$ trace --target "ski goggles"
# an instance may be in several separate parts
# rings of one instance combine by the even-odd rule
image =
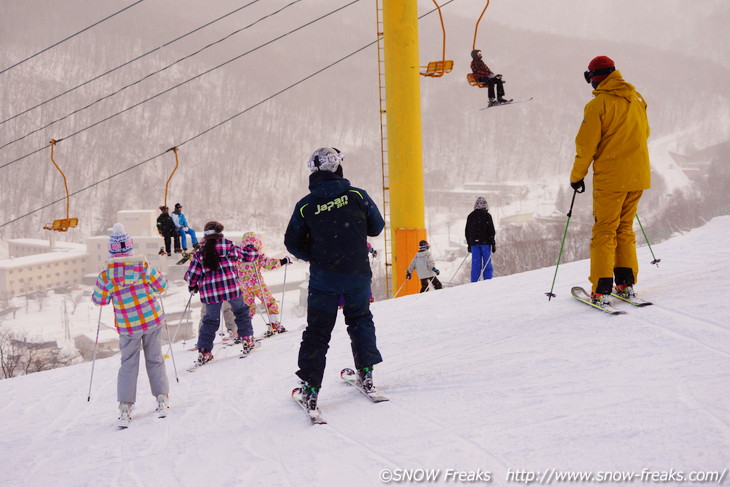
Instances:
[[[609,67],[611,68],[606,68],[594,70],[586,70],[584,73],[584,77],[587,83],[591,83],[591,78],[595,76],[607,75],[615,71],[615,67]]]

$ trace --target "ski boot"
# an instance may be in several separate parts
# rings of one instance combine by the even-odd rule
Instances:
[[[357,373],[357,377],[360,384],[364,391],[368,392],[372,392],[374,389],[372,373],[373,369],[371,365],[371,367],[365,367],[358,369]]]
[[[494,106],[498,104],[498,101],[496,99],[492,98],[490,98],[488,103],[488,107],[490,107]]]
[[[301,401],[306,407],[310,411],[315,411],[317,408],[318,394],[320,390],[320,387],[312,386],[306,381],[302,381],[300,391],[301,389]]]
[[[243,355],[248,355],[256,346],[255,338],[251,335],[241,337],[237,337],[234,341],[235,344],[242,344],[242,351]]]
[[[164,418],[167,416],[167,412],[169,408],[168,398],[166,394],[161,394],[157,396],[157,401],[158,405],[156,409],[159,418]]]
[[[621,285],[616,285],[614,291],[617,295],[625,299],[632,299],[636,297],[636,295],[632,284],[623,284]]]
[[[276,334],[286,332],[286,329],[278,322],[271,322],[273,323],[269,323],[267,331],[264,334],[265,337],[270,337]]]
[[[120,414],[118,420],[118,426],[121,428],[127,428],[131,420],[131,415],[132,403],[120,402],[119,406]]]
[[[167,253],[164,248],[165,247],[161,247],[160,251],[157,253],[162,256],[166,256],[167,254]]]
[[[500,104],[505,104],[510,103],[514,100],[512,99],[508,99],[501,97],[497,99],[497,103]]]
[[[213,359],[213,355],[210,350],[203,349],[199,349],[199,354],[195,364],[197,366],[201,366],[207,363]]]
[[[601,294],[593,292],[591,294],[591,303],[597,305],[601,307],[608,305],[610,305],[609,296],[608,294]]]

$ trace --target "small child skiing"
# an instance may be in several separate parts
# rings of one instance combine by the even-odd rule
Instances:
[[[255,346],[249,310],[242,296],[238,263],[242,261],[247,262],[254,261],[258,255],[252,245],[242,249],[223,236],[224,227],[220,222],[212,221],[205,224],[203,243],[194,254],[184,277],[188,284],[190,292],[195,293],[200,292],[201,301],[207,305],[197,344],[199,355],[195,365],[200,366],[213,359],[212,350],[215,337],[220,324],[220,314],[223,301],[228,301],[231,305],[237,327],[238,335],[235,343],[243,343],[244,354],[250,352]]]
[[[419,241],[419,250],[410,264],[406,272],[406,279],[411,279],[413,270],[415,269],[420,279],[421,285],[420,294],[429,289],[429,282],[437,290],[442,289],[442,285],[436,276],[441,273],[435,266],[435,262],[430,252],[430,246],[426,240]]]
[[[281,266],[290,264],[291,260],[287,257],[280,259],[270,258],[263,254],[263,242],[255,232],[248,232],[243,235],[241,247],[252,246],[259,255],[253,262],[245,262],[239,261],[238,265],[241,273],[241,278],[240,282],[244,300],[249,307],[249,314],[252,319],[256,312],[255,301],[256,297],[266,306],[268,318],[268,328],[264,336],[271,336],[277,333],[282,333],[287,330],[281,325],[279,316],[280,310],[276,301],[266,284],[261,273],[261,269],[273,270]]]
[[[164,359],[161,347],[161,333],[165,318],[160,306],[153,295],[165,292],[167,279],[155,268],[150,265],[144,256],[134,257],[133,239],[125,233],[122,223],[115,223],[109,242],[109,258],[106,269],[99,274],[92,297],[93,304],[102,306],[113,303],[116,329],[119,335],[119,344],[121,359],[121,365],[118,373],[117,392],[120,413],[118,426],[126,428],[131,420],[131,409],[136,400],[137,379],[139,370],[140,349],[144,350],[145,363],[152,394],[157,399],[157,412],[159,417],[165,417],[169,407],[168,402],[169,386]]]

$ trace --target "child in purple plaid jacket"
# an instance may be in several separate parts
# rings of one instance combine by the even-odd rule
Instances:
[[[191,293],[200,292],[201,301],[206,305],[197,345],[199,351],[198,366],[212,360],[213,341],[220,324],[220,313],[223,302],[229,302],[234,315],[238,334],[237,343],[243,343],[243,352],[248,353],[255,345],[251,320],[248,305],[244,302],[239,282],[240,278],[238,266],[238,262],[252,262],[259,256],[252,245],[241,248],[223,236],[223,224],[212,220],[205,225],[203,243],[194,254],[184,277],[188,284]]]

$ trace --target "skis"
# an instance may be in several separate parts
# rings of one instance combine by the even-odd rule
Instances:
[[[310,410],[307,406],[302,400],[301,395],[302,391],[301,387],[296,387],[292,392],[292,397],[297,404],[306,412],[312,424],[328,424],[321,415],[319,408],[313,409],[315,410]]]
[[[192,253],[184,252],[182,252],[182,257],[178,262],[177,260],[176,265],[182,265],[186,263],[192,257]]]
[[[479,109],[481,110],[485,110],[489,108],[493,108],[495,107],[508,105],[527,102],[531,101],[535,97],[531,97],[527,99],[517,100],[511,100],[507,102],[501,103],[497,103],[493,105],[481,108]]]
[[[374,388],[372,390],[368,391],[364,389],[358,379],[355,371],[349,368],[346,368],[341,371],[340,375],[343,381],[355,388],[374,403],[389,401],[389,399],[376,391]]]
[[[602,305],[591,302],[590,295],[581,287],[572,287],[571,292],[572,296],[577,300],[597,309],[606,313],[613,315],[625,314],[627,312],[619,310],[615,308],[610,304],[606,304]]]
[[[616,293],[614,289],[611,296],[637,307],[643,307],[648,306],[653,304],[653,303],[637,297],[635,295],[631,297],[626,297]]]

